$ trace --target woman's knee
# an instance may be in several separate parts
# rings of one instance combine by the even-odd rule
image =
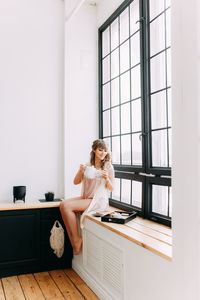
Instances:
[[[70,210],[70,202],[67,198],[67,200],[65,200],[60,203],[60,208],[59,206],[61,213],[63,212],[67,212],[65,211]]]

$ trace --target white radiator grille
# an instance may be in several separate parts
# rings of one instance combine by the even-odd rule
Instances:
[[[120,293],[121,293],[122,287],[122,254],[120,250],[104,242],[103,245],[103,281],[105,285],[109,286],[109,288],[113,288],[115,292]]]
[[[101,253],[101,240],[99,240],[96,236],[91,233],[87,231],[85,235],[84,243],[85,247],[84,248],[84,263],[87,267],[90,272],[92,272],[93,275],[99,279],[101,278],[101,271],[102,267],[101,258],[102,254]]]
[[[94,277],[99,280],[105,289],[106,288],[109,293],[115,297],[112,299],[123,299],[123,255],[122,251],[111,244],[101,239],[92,233],[88,231],[84,230],[84,246],[83,259],[84,265],[87,271]]]

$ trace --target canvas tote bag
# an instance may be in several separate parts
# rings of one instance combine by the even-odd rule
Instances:
[[[62,226],[58,220],[57,219],[54,223],[53,227],[52,227],[51,231],[50,240],[49,238],[51,248],[54,250],[54,254],[59,258],[62,257],[62,256],[64,252],[64,230]]]

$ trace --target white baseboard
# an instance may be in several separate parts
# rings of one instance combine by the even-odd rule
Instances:
[[[92,290],[99,298],[101,300],[111,300],[115,299],[105,290],[105,288],[100,285],[88,272],[84,269],[82,265],[81,265],[75,260],[73,260],[72,263],[72,267],[75,271],[84,281]]]

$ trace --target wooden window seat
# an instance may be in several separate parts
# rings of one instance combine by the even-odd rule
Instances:
[[[93,221],[102,226],[112,231],[137,244],[170,261],[172,260],[172,230],[171,228],[137,216],[136,218],[130,221],[125,224],[118,224],[114,223],[102,222],[100,217],[86,216],[89,220]],[[110,207],[111,212],[117,208]]]

